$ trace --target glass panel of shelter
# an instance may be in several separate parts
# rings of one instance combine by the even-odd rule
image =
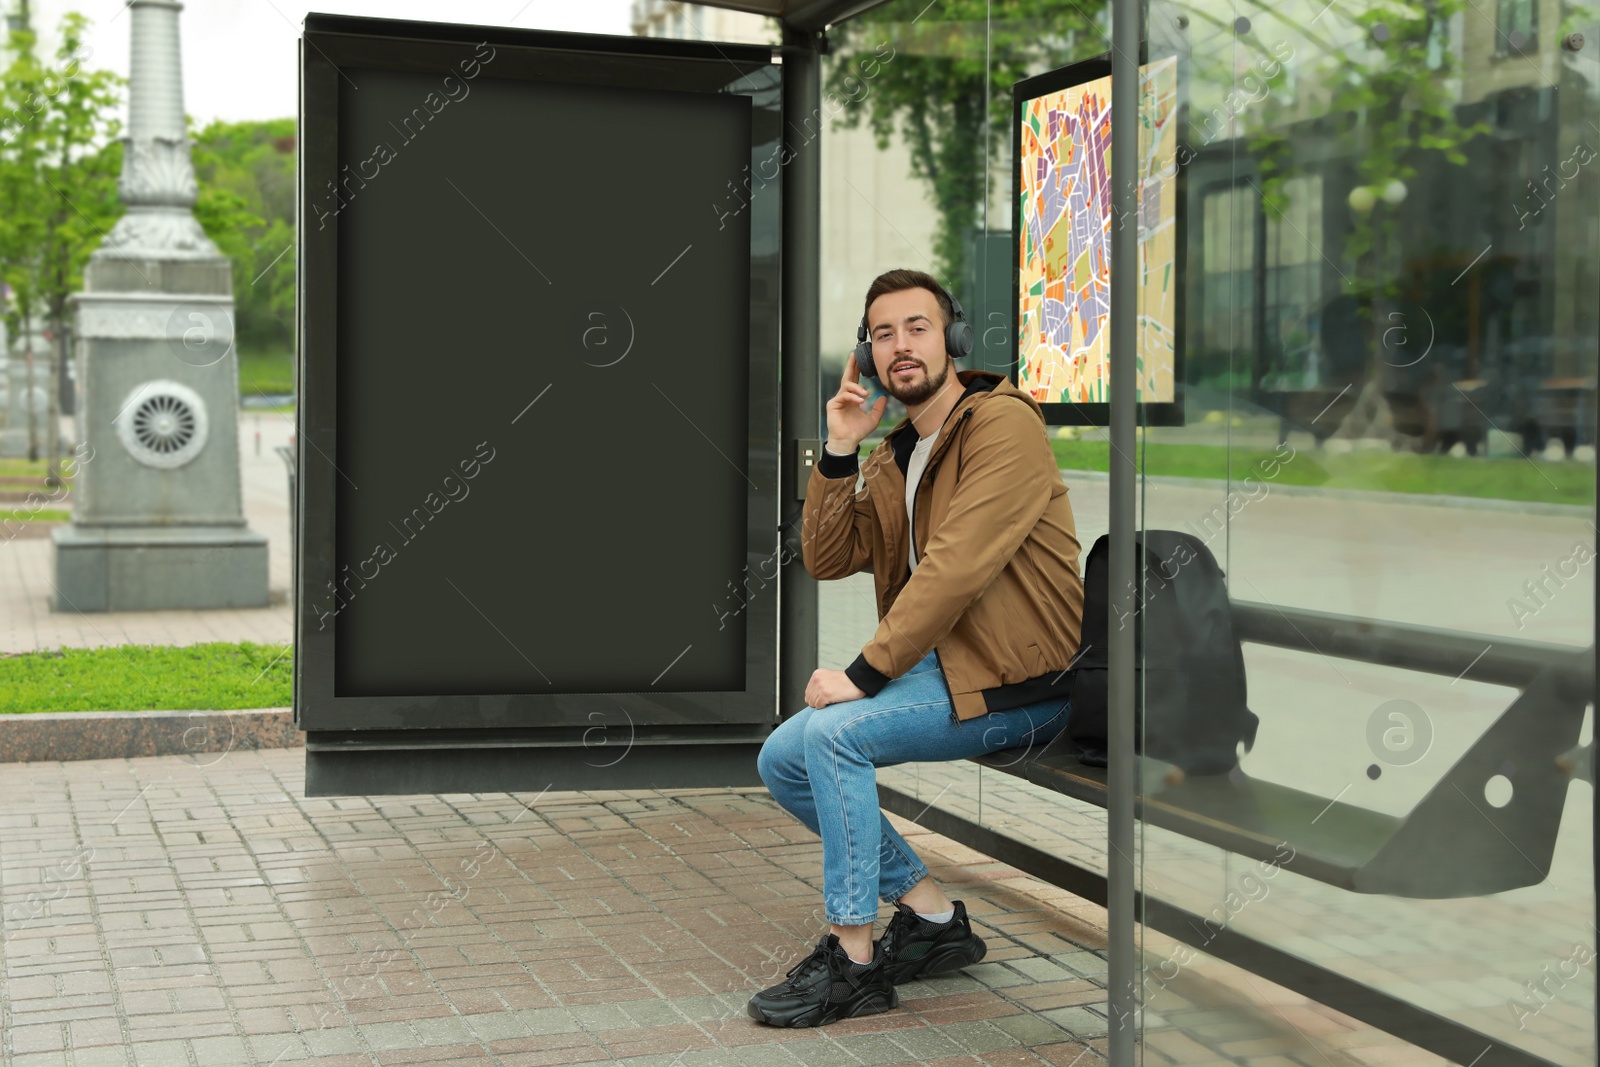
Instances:
[[[1201,1],[1149,8],[1152,42],[1163,19],[1183,23],[1188,68],[1190,199],[1204,220],[1188,232],[1194,316],[1184,325],[1187,426],[1149,429],[1141,455],[1142,529],[1191,533],[1226,572],[1258,734],[1232,775],[1183,777],[1152,760],[1143,781],[1142,889],[1194,917],[1182,942],[1147,926],[1142,974],[1146,1051],[1175,1056],[1199,1043],[1222,1059],[1348,1055],[1369,1063],[1408,1054],[1398,1042],[1410,1007],[1437,1014],[1456,1028],[1429,1046],[1457,1060],[1510,1050],[1560,1064],[1595,1061],[1592,786],[1575,778],[1592,731],[1593,557],[1596,207],[1593,62],[1550,33],[1513,43],[1482,5],[1441,3],[1403,15],[1379,4],[1271,11]],[[1365,987],[1368,1022],[1281,990],[1215,956],[1280,951]],[[1190,469],[1209,462],[1219,477],[1207,484],[1169,477],[1181,459]],[[1206,844],[1192,836],[1199,820],[1221,827]],[[1160,747],[1147,704],[1145,751]]]
[[[1149,6],[1150,62],[1178,56],[1186,231],[1180,254],[1187,313],[1178,330],[1185,426],[1145,429],[1139,453],[1141,528],[1190,532],[1220,563],[1237,616],[1257,737],[1232,777],[1145,778],[1141,885],[1148,899],[1194,917],[1183,941],[1147,926],[1141,974],[1145,1051],[1175,1057],[1313,1056],[1370,1045],[1373,1062],[1405,1053],[1401,1039],[1220,960],[1217,952],[1279,950],[1382,993],[1391,1030],[1406,1006],[1438,1014],[1467,1034],[1559,1064],[1594,1061],[1591,788],[1555,760],[1591,737],[1580,652],[1592,646],[1596,229],[1594,52],[1549,27],[1507,30],[1487,8],[1447,1],[1404,16],[1370,3],[1279,13],[1200,1]],[[1077,5],[988,5],[983,20],[913,0],[886,4],[833,30],[823,86],[840,102],[823,135],[823,394],[831,396],[872,276],[895,265],[927,269],[958,291],[975,323],[1015,322],[1008,279],[985,251],[1014,232],[1009,85],[1108,50],[1109,18]],[[879,781],[1092,870],[1104,871],[1105,811],[995,771],[964,764],[890,767]],[[871,575],[822,586],[819,631],[823,666],[844,667],[877,627]],[[1056,431],[1084,553],[1107,528],[1104,481],[1091,472],[1104,430]],[[929,165],[960,138],[983,147],[982,183],[934,185]],[[1496,722],[1535,738],[1539,758],[1484,760]],[[1409,863],[1406,824],[1461,845],[1444,864]],[[1192,825],[1221,815],[1254,846],[1196,839]],[[1545,675],[1509,662],[1517,640],[1530,662],[1560,661]],[[1077,962],[1092,982],[1097,947],[1086,933]],[[1363,647],[1349,635],[1371,622],[1391,625]],[[858,62],[868,52],[894,55],[865,77]],[[985,344],[971,366],[996,359]]]

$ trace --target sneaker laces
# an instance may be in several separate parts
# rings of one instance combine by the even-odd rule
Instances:
[[[829,969],[829,957],[831,950],[824,939],[807,957],[800,960],[786,972],[786,985],[794,989],[810,981],[817,974],[816,967],[820,967],[825,970]]]
[[[915,916],[914,910],[897,902],[895,912],[879,941],[880,949],[885,955],[893,952],[899,933],[910,927]]]

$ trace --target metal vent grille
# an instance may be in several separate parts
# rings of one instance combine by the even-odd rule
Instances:
[[[180,451],[194,439],[197,422],[193,409],[179,398],[167,394],[148,399],[137,408],[133,416],[134,434],[142,446],[153,452],[169,455]]]
[[[138,386],[126,399],[117,422],[120,440],[133,458],[146,465],[164,469],[173,469],[188,463],[204,448],[208,426],[205,406],[199,395],[185,385],[170,381],[150,381]]]

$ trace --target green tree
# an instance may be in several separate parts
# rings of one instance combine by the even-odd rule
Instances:
[[[1335,126],[1338,155],[1353,162],[1361,179],[1341,253],[1352,269],[1345,275],[1344,290],[1366,306],[1400,297],[1402,266],[1397,225],[1408,183],[1417,177],[1424,156],[1436,153],[1451,165],[1464,166],[1468,160],[1463,147],[1470,139],[1493,132],[1487,123],[1465,124],[1458,119],[1455,84],[1461,75],[1458,59],[1448,42],[1448,27],[1467,6],[1467,0],[1427,0],[1414,6],[1375,4],[1337,12],[1350,29],[1337,36],[1351,43],[1343,48],[1324,44],[1321,55],[1307,57],[1298,79],[1329,88],[1326,113],[1353,116],[1355,121]],[[1281,103],[1263,113],[1267,129],[1247,142],[1259,161],[1262,193],[1270,211],[1285,206],[1284,184],[1300,170],[1291,133],[1278,122],[1285,109]]]
[[[276,353],[292,351],[295,296],[294,216],[296,188],[295,119],[289,118],[262,122],[212,123],[192,138],[192,153],[199,190],[194,213],[209,236],[232,261],[236,333],[239,347]]]
[[[991,160],[1010,152],[1013,83],[1023,79],[1109,49],[1108,25],[1090,11],[1105,12],[1104,5],[1065,4],[1059,0],[947,0],[932,6],[925,0],[895,0],[835,28],[824,93],[842,101],[843,111],[836,120],[844,128],[857,128],[864,117],[876,135],[879,149],[886,149],[897,124],[910,148],[912,175],[928,183],[938,209],[933,272],[957,287],[965,274],[968,238],[984,225],[985,190]],[[878,44],[886,40],[896,49],[890,62],[868,68]],[[862,79],[863,69],[877,69],[873,77]]]
[[[48,65],[37,58],[35,36],[27,29],[12,31],[8,45],[14,58],[0,83],[0,274],[13,292],[7,323],[14,329],[35,313],[45,317],[52,341],[46,362],[50,416],[46,429],[52,485],[58,480],[57,369],[65,357],[64,338],[68,297],[82,287],[82,272],[90,255],[123,212],[115,183],[121,167],[120,123],[116,116],[123,79],[108,71],[83,70],[80,58],[89,21],[79,13],[67,13],[58,25],[59,46]],[[30,433],[30,458],[38,458],[38,433]]]

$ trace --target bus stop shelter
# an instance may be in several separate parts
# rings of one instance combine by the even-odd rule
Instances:
[[[818,586],[798,563],[804,486],[825,432],[823,158],[831,36],[884,3],[720,4],[781,20],[777,47],[309,16],[302,47],[296,719],[307,734],[307,791],[315,795],[756,785],[755,752],[819,664]],[[1570,773],[1593,695],[1593,628],[1540,641],[1324,604],[1293,607],[1258,592],[1243,555],[1227,562],[1243,640],[1286,653],[1499,688],[1510,696],[1460,738],[1431,788],[1399,815],[1371,809],[1340,791],[1245,776],[1169,789],[1137,757],[1135,632],[1112,629],[1109,766],[1096,772],[1073,759],[989,761],[984,781],[1018,779],[1106,813],[1101,863],[1074,862],[885,782],[884,805],[1109,906],[1111,1062],[1133,1063],[1151,966],[1137,940],[1140,924],[1291,986],[1445,1057],[1486,1065],[1562,1062],[1512,1029],[1442,1007],[1419,979],[1387,984],[1352,974],[1303,950],[1154,891],[1148,828],[1350,895],[1427,901],[1526,890],[1545,884],[1572,832]],[[1291,267],[1326,288],[1351,278],[1285,209],[1240,229],[1222,209],[1275,200],[1239,129],[1248,106],[1284,93],[1282,72],[1332,79],[1296,50],[1328,45],[1314,33],[1277,49],[1249,19],[1199,5],[1118,3],[1079,52],[1105,65],[1109,140],[1095,148],[1112,173],[1136,174],[1155,128],[1140,69],[1174,59],[1174,294],[1190,293],[1195,322],[1227,317],[1229,302],[1254,278],[1258,325],[1286,307]],[[1152,353],[1140,239],[1161,229],[1161,206],[1137,182],[1105,182],[1105,231],[1107,378],[1096,417],[1110,445],[1105,490],[1113,615],[1133,608],[1142,531],[1157,526],[1163,488],[1142,467],[1159,418],[1139,375]],[[1580,306],[1594,279],[1554,280],[1550,332],[1580,371],[1594,369]],[[917,28],[910,59],[982,53],[987,85],[999,18],[987,11],[940,41]],[[1176,363],[1167,400],[1179,423],[1202,390]],[[1343,61],[1390,40],[1366,21],[1337,43]],[[1200,364],[1205,340],[1169,310],[1171,346]],[[1369,391],[1352,378],[1311,424],[1341,403],[1400,387],[1381,369]],[[1444,319],[1479,314],[1423,283],[1417,298]],[[1310,160],[1329,116],[1288,114]],[[1399,719],[1379,721],[1368,781],[1405,762],[1379,750]],[[1253,404],[1277,386],[1259,374],[1223,394]],[[1013,376],[1023,368],[1010,302],[1000,311]],[[1556,110],[1569,126],[1595,111],[1569,89]],[[1509,802],[1475,802],[1494,776],[1516,783]],[[999,248],[1015,263],[1023,226],[1007,218]],[[1593,914],[1592,788],[1583,845]],[[1274,245],[1290,228],[1311,247],[1296,259]],[[1223,75],[1202,64],[1224,45],[1239,56]],[[1256,367],[1262,344],[1218,337]],[[1244,524],[1229,488],[1220,521]],[[1071,11],[1040,9],[1037,33]],[[1390,210],[1407,196],[1376,184]],[[1590,61],[1566,41],[1568,67]],[[1574,195],[1560,209],[1591,211]]]

